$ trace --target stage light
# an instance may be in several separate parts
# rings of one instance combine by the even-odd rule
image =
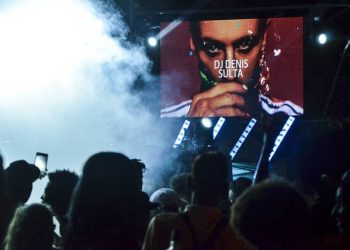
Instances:
[[[328,39],[326,34],[324,33],[320,33],[322,34],[319,34],[317,39],[319,44],[324,45],[327,41]]]
[[[231,156],[231,160],[233,160],[233,159],[242,145],[256,123],[257,121],[256,119],[252,118],[243,132],[233,148],[229,154]]]
[[[213,139],[214,141],[216,137],[225,121],[225,118],[221,117],[220,117],[213,130]]]
[[[149,46],[153,47],[157,46],[158,42],[156,38],[154,36],[150,36],[147,41],[148,41]]]
[[[291,116],[290,116],[283,127],[276,139],[275,142],[274,146],[271,153],[270,153],[268,161],[269,160],[270,162],[272,158],[279,146],[289,130],[295,120],[295,118]]]
[[[173,146],[173,148],[177,148],[181,143],[183,139],[185,136],[185,130],[188,129],[189,125],[190,125],[190,121],[186,120],[185,120],[179,133]]]
[[[211,128],[212,127],[212,123],[211,119],[207,118],[202,118],[201,121],[202,125],[206,128]]]

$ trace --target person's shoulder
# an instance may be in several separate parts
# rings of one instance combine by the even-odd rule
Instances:
[[[289,100],[282,100],[277,98],[264,95],[259,95],[259,100],[263,109],[269,114],[274,115],[272,114],[283,113],[290,116],[296,116],[301,115],[305,112],[304,111],[302,107]]]
[[[179,218],[179,217],[178,213],[172,212],[164,212],[159,214],[154,217],[153,216],[152,222],[155,224],[164,224],[173,223],[173,222],[178,220]]]
[[[166,249],[169,244],[171,232],[174,228],[178,230],[177,213],[165,212],[167,213],[161,213],[153,217],[150,222],[148,227],[143,245],[143,250],[155,250]]]
[[[227,249],[250,250],[257,250],[255,246],[254,246],[245,239],[234,229],[228,224],[227,224],[219,237],[219,242],[221,242],[225,244],[227,248]]]
[[[162,234],[169,235],[172,229],[183,230],[185,226],[185,223],[182,216],[178,213],[175,213],[168,212],[164,213],[161,213],[152,218],[149,224],[149,228],[155,231],[162,231],[161,235]]]

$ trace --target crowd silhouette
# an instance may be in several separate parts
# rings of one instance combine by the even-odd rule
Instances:
[[[152,195],[143,192],[143,173],[147,168],[141,160],[129,158],[125,155],[115,152],[100,152],[91,156],[84,165],[80,176],[70,170],[64,169],[48,173],[48,182],[42,194],[42,204],[26,204],[31,194],[33,182],[39,178],[40,172],[37,167],[23,160],[15,161],[5,168],[0,155],[0,230],[1,250],[42,250],[53,249],[76,250],[107,250],[120,249],[124,250],[207,249],[223,250],[227,249],[292,250],[303,249],[320,250],[328,249],[341,250],[350,249],[350,155],[346,146],[349,141],[349,130],[346,123],[337,123],[301,139],[304,150],[295,150],[288,167],[290,174],[271,178],[263,160],[259,162],[257,174],[264,173],[253,180],[246,178],[232,179],[231,163],[223,152],[208,149],[199,153],[193,160],[190,172],[178,173],[170,178],[169,185],[155,191]],[[53,218],[59,222],[59,233],[55,234]],[[260,154],[267,154],[266,146]],[[312,149],[309,144],[316,143]],[[265,143],[269,142],[268,135]]]

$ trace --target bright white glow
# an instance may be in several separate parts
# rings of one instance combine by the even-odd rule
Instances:
[[[327,40],[327,35],[323,33],[321,33],[318,37],[318,42],[322,45],[326,43],[328,39]]]
[[[6,165],[15,160],[22,159],[32,162],[36,151],[47,152],[49,156],[48,171],[53,171],[58,168],[69,168],[79,173],[83,164],[91,154],[101,151],[117,151],[125,153],[130,157],[142,159],[151,171],[156,158],[153,151],[146,145],[160,145],[165,140],[154,121],[153,115],[145,109],[135,91],[129,91],[137,78],[147,79],[150,66],[143,47],[129,43],[126,39],[128,28],[123,22],[120,14],[101,5],[111,1],[77,0],[13,0],[0,2],[0,149]],[[33,192],[37,199],[32,201],[40,202],[46,179],[35,181]]]
[[[214,141],[216,137],[219,132],[225,121],[225,118],[221,117],[220,117],[213,130],[213,139]]]
[[[252,118],[245,129],[236,143],[229,154],[231,156],[231,160],[233,160],[233,159],[244,142],[248,136],[252,129],[255,125],[257,121],[256,119]]]
[[[275,57],[279,56],[281,53],[282,52],[281,49],[274,49],[273,52]]]
[[[156,38],[152,36],[148,38],[148,44],[152,47],[153,47],[157,46],[157,42],[158,43]]]
[[[207,118],[202,118],[201,121],[202,125],[206,128],[211,128],[212,127],[212,123],[211,119]]]
[[[267,160],[271,161],[272,158],[284,138],[292,125],[295,119],[294,117],[290,116],[283,127],[276,139],[275,142],[274,146],[269,156],[269,159]]]
[[[250,174],[252,171],[239,168],[232,167],[232,176],[235,176],[237,179],[237,175]]]

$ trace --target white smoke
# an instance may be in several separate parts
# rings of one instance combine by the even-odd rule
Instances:
[[[157,135],[150,124],[154,124],[154,116],[144,108],[139,97],[131,93],[131,89],[136,79],[141,78],[151,81],[149,73],[150,64],[143,47],[129,43],[126,38],[128,29],[117,11],[108,11],[103,5],[81,0],[13,0],[0,2],[0,151],[5,161],[4,166],[15,160],[24,159],[33,163],[35,152],[40,151],[49,154],[48,170],[68,168],[80,172],[83,164],[90,155],[103,150],[123,152],[130,157],[141,158],[148,165],[146,153],[140,145],[155,145],[160,142],[160,136],[156,138],[148,135]],[[45,181],[37,181],[31,200],[37,201],[42,193]]]

